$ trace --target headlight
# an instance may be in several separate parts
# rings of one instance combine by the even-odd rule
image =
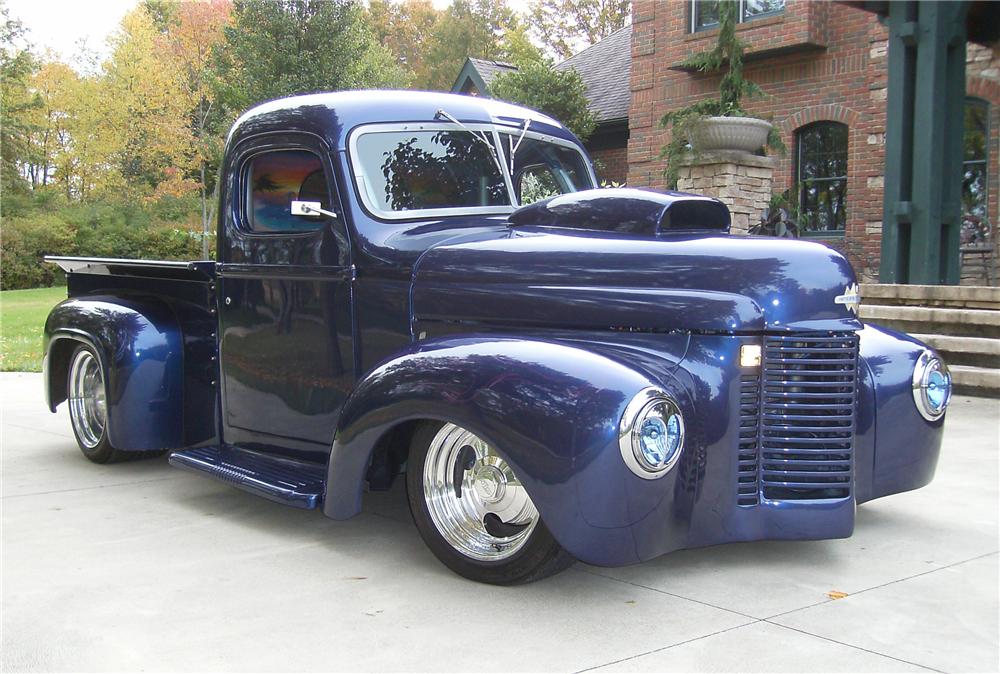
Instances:
[[[619,444],[623,460],[633,473],[644,479],[656,479],[666,474],[679,458],[684,443],[684,423],[679,407],[671,397],[659,389],[648,388],[636,395],[626,408],[620,423]]]
[[[949,370],[945,364],[929,350],[924,352],[918,357],[914,370],[912,382],[912,391],[916,406],[922,417],[929,421],[934,421],[942,417],[950,400],[952,389],[952,382]]]

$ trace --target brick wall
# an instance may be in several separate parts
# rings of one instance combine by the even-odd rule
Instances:
[[[628,175],[628,149],[624,147],[608,148],[590,151],[591,157],[594,161],[597,168],[597,177],[602,182],[626,183]]]
[[[748,45],[745,76],[760,85],[769,96],[743,102],[750,112],[771,120],[780,130],[788,154],[777,157],[773,188],[778,193],[794,185],[795,130],[809,123],[828,119],[848,124],[847,221],[845,235],[823,240],[848,254],[859,273],[868,280],[877,274],[881,240],[887,84],[887,32],[874,14],[839,3],[788,0],[783,14],[739,24],[738,34]],[[680,71],[676,66],[689,54],[709,49],[716,39],[717,30],[689,33],[689,2],[633,1],[633,30],[628,184],[664,188],[663,163],[657,156],[669,133],[658,124],[664,113],[717,94],[718,76]],[[990,216],[996,222],[1000,177],[997,167],[1000,128],[1000,63],[990,50],[969,45],[968,93],[991,102],[991,132],[989,178]]]

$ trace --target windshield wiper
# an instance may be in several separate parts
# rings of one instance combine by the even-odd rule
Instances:
[[[483,131],[476,131],[469,128],[453,116],[443,109],[439,109],[435,116],[443,117],[455,124],[489,147],[490,149],[490,155],[493,159],[502,177],[504,170],[499,151],[495,144],[489,140],[489,136]]]
[[[519,136],[516,143],[514,142],[512,134],[508,135],[510,152],[509,150],[510,173],[513,179],[515,163],[515,154],[525,136],[530,125],[531,120],[526,118],[523,125]]]

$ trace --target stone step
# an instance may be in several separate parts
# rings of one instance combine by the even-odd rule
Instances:
[[[946,362],[950,365],[964,365],[988,368],[1000,368],[1000,339],[915,333],[912,336],[926,343],[944,355]]]
[[[994,368],[985,368],[970,366],[957,365],[949,367],[952,377],[955,393],[996,397],[1000,396],[1000,369]]]
[[[1000,311],[1000,287],[976,286],[903,285],[889,284],[861,284],[861,293],[864,304],[891,305],[939,306],[960,308],[991,309]]]
[[[935,307],[899,306],[861,304],[859,316],[863,320],[906,332],[925,334],[947,334],[957,336],[1000,338],[1000,311]]]

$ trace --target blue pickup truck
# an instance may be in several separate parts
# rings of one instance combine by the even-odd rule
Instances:
[[[416,527],[437,558],[462,576],[493,584],[523,583],[553,574],[577,560],[606,566],[638,563],[673,550],[735,541],[848,537],[860,502],[926,485],[934,474],[952,385],[946,365],[931,349],[913,338],[859,322],[856,278],[844,256],[815,242],[730,235],[730,213],[720,201],[696,195],[598,187],[581,142],[554,120],[527,109],[481,98],[416,92],[346,92],[295,97],[263,104],[242,115],[229,134],[222,166],[216,261],[180,262],[52,257],[67,273],[68,299],[54,308],[45,325],[44,381],[50,410],[67,400],[73,429],[84,456],[99,464],[169,452],[169,464],[224,481],[271,500],[343,520],[359,513],[365,490],[383,490],[403,478]]]

